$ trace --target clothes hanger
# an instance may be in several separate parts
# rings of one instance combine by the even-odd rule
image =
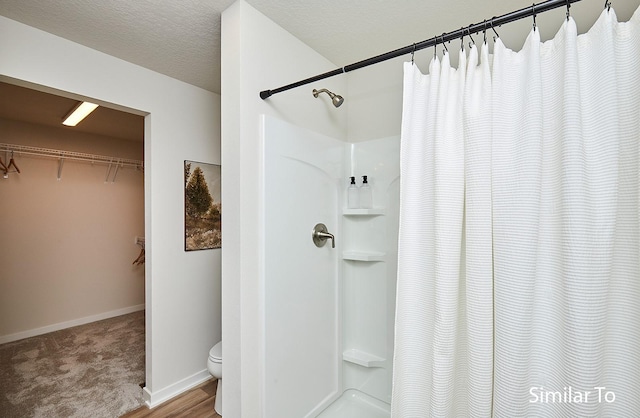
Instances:
[[[140,246],[141,250],[137,258],[133,261],[132,265],[140,265],[145,263],[145,247],[144,238],[141,239],[137,237],[136,240],[136,244]]]
[[[20,170],[15,163],[13,156],[13,151],[11,151],[11,157],[9,162],[6,166],[6,171],[7,173],[11,166],[13,166],[18,174],[19,172],[20,174]]]
[[[1,157],[0,158],[0,166],[2,170],[3,170],[5,175],[6,175],[8,171],[8,167],[4,164]]]
[[[133,262],[132,264],[137,265],[139,265],[144,264],[145,260],[145,249],[143,248],[142,247],[140,253],[138,256]]]

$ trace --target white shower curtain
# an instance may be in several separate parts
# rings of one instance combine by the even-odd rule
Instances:
[[[515,53],[496,41],[492,63],[485,45],[479,53],[474,46],[467,57],[461,53],[458,69],[451,68],[447,55],[432,62],[427,76],[410,63],[405,64],[401,157],[401,200],[396,325],[392,405],[392,417],[624,417],[640,415],[640,172],[640,12],[627,23],[618,23],[613,9],[604,12],[588,33],[578,36],[574,20],[566,21],[554,39],[541,44],[538,32],[533,30],[521,51]]]

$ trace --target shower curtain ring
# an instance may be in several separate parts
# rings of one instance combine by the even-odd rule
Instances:
[[[487,42],[486,29],[487,31],[486,22],[486,18],[483,22],[483,43],[486,44]]]
[[[411,62],[413,66],[414,64],[414,56],[416,49],[416,44],[414,41],[413,46],[413,48],[411,54]]]
[[[611,2],[609,0],[605,0],[605,3],[604,8],[608,10],[606,11],[609,11],[611,6]]]
[[[566,0],[566,5],[567,9],[566,16],[568,22],[570,19],[570,6],[571,8],[570,1],[568,0]]]
[[[491,28],[495,35],[494,38],[494,43],[496,40],[496,38],[500,38],[499,34],[497,32],[494,27],[494,19],[496,18],[495,16],[491,19],[490,24],[491,22]]]
[[[475,41],[471,35],[470,28],[471,28],[471,24],[467,29],[468,36],[470,39],[469,48],[472,48],[472,46],[475,46]]]
[[[444,32],[441,36],[442,40],[442,44],[446,53],[448,53],[449,52],[447,47],[445,43],[445,39],[444,37],[445,33]]]
[[[535,31],[537,26],[536,23],[536,18],[535,3],[533,3],[532,6],[533,25],[533,30]]]

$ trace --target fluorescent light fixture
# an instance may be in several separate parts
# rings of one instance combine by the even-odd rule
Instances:
[[[68,114],[62,123],[67,126],[75,126],[81,121],[88,115],[98,107],[99,105],[88,102],[81,102]]]

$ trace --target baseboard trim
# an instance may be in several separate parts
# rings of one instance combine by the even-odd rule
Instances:
[[[143,388],[143,398],[147,406],[151,409],[175,397],[212,378],[210,373],[205,369],[158,391],[152,392],[146,387]]]
[[[135,312],[140,311],[145,309],[145,304],[138,305],[102,313],[81,318],[63,322],[25,331],[20,332],[3,336],[0,336],[0,344],[16,341],[60,330],[90,323]]]

